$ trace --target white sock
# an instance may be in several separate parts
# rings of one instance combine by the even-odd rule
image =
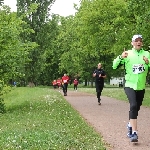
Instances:
[[[130,121],[128,124],[129,127],[131,127]]]

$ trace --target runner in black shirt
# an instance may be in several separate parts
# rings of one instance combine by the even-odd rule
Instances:
[[[100,98],[102,90],[103,90],[104,84],[104,78],[106,78],[106,76],[105,72],[102,68],[102,64],[100,63],[99,63],[97,68],[93,73],[93,77],[95,77],[95,84],[97,95],[98,100],[98,104],[101,105],[100,100],[101,102],[101,98]]]

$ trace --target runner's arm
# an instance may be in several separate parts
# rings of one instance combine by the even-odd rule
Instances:
[[[116,56],[118,57],[113,60],[113,64],[112,68],[115,69],[117,69],[123,65],[124,65],[124,61],[125,62],[123,58],[122,59],[120,54],[119,56]]]
[[[148,52],[149,53],[148,57],[149,55],[148,60],[148,67],[150,67],[150,53]]]

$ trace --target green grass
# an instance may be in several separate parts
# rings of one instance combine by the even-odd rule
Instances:
[[[60,93],[52,89],[41,87],[29,88],[27,87],[22,88],[15,88],[9,93],[5,97],[5,104],[8,111],[4,114],[0,114],[0,121],[1,119],[0,128],[0,150],[14,150],[18,149],[25,150],[77,150],[106,150],[105,146],[106,146],[100,135],[90,126],[89,126],[76,110],[74,110],[71,106],[64,98]]]
[[[126,95],[123,88],[118,88],[114,87],[116,88],[109,87],[105,87],[102,92],[102,96],[105,96],[117,99],[118,100],[123,100],[128,102]],[[150,99],[149,101],[150,95],[150,89],[148,86],[145,91],[145,97],[144,95],[143,105],[146,106],[150,107]],[[94,94],[96,95],[96,91],[95,88],[78,88],[78,91],[85,92],[89,93]]]

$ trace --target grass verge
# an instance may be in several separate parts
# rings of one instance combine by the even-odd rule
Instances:
[[[88,125],[85,121],[78,113],[78,112],[73,109],[70,104],[65,101],[62,95],[53,89],[36,87],[35,88],[23,87],[14,89],[4,97],[7,110],[6,114],[0,114],[0,121],[1,119],[0,128],[0,149],[14,150],[18,149],[27,150],[40,150],[38,149],[44,150],[48,149],[57,150],[92,150],[106,150],[105,146],[100,136],[92,127]]]

